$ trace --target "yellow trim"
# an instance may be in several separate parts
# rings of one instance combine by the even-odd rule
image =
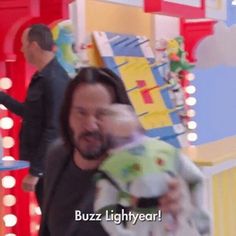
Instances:
[[[228,137],[224,139],[209,143],[193,147],[188,147],[183,149],[183,152],[189,156],[197,165],[204,166],[212,166],[218,164],[219,164],[228,160],[231,160],[236,158],[236,136],[231,136],[233,137]]]

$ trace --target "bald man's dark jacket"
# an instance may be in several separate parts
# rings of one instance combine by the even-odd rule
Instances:
[[[0,91],[0,103],[7,107],[12,112],[22,117],[22,124],[20,132],[20,159],[30,161],[30,173],[35,176],[41,176],[43,172],[44,159],[46,155],[46,151],[50,143],[58,137],[59,133],[59,115],[65,90],[69,81],[69,78],[66,72],[54,57],[41,71],[34,74],[30,83],[25,101],[21,103],[17,101],[5,93]]]

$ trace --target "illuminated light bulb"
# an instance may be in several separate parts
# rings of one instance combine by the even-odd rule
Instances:
[[[193,81],[195,79],[195,75],[193,73],[189,73],[186,75],[186,79],[190,81]]]
[[[39,224],[37,224],[34,222],[33,221],[30,225],[31,232],[34,233],[38,232],[39,228],[40,228]]]
[[[15,142],[13,138],[9,136],[6,136],[2,138],[2,144],[4,148],[12,148],[14,146]]]
[[[190,133],[186,135],[188,136],[187,137],[188,141],[193,142],[197,140],[198,138],[197,134],[195,133]]]
[[[15,160],[15,158],[11,156],[5,156],[1,159],[3,160],[7,160],[5,161],[10,160]]]
[[[9,188],[13,188],[15,185],[16,181],[14,177],[12,176],[6,176],[2,178],[2,185],[3,187],[8,189]]]
[[[40,207],[35,207],[35,214],[37,215],[41,215],[41,211]]]
[[[186,93],[190,94],[194,94],[196,91],[196,87],[192,85],[190,85],[185,88]]]
[[[192,109],[188,110],[187,111],[187,116],[190,117],[194,117],[196,115],[196,111]]]
[[[236,6],[236,0],[233,0],[232,3],[232,5]]]
[[[10,194],[6,195],[3,197],[3,205],[7,206],[8,207],[14,206],[16,203],[16,197],[14,195]]]
[[[188,97],[185,101],[186,104],[190,106],[194,106],[196,103],[197,102],[196,98],[192,97]]]
[[[4,117],[0,119],[0,127],[3,129],[11,129],[12,128],[14,123],[12,119],[9,117]]]
[[[8,233],[10,234],[5,234],[5,236],[16,236],[16,234],[12,233]]]
[[[197,125],[198,124],[194,121],[189,121],[188,124],[187,124],[189,129],[196,129]]]
[[[4,105],[0,104],[0,109],[4,110],[8,110],[7,109]]]
[[[36,211],[35,213],[35,207],[36,209],[37,205],[33,203],[31,203],[29,207],[30,213],[31,216],[35,215]]]
[[[3,219],[5,226],[6,227],[12,227],[16,225],[17,221],[17,217],[13,214],[8,214],[4,216]]]
[[[12,87],[12,80],[11,79],[7,77],[2,77],[4,78],[0,78],[0,88],[3,89],[7,90],[8,89]]]

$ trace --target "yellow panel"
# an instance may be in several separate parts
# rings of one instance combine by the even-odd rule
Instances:
[[[233,137],[227,137],[223,139],[212,142],[197,146],[184,148],[183,151],[186,154],[197,164],[203,166],[212,166],[223,162],[229,160],[234,159],[236,156],[236,136],[231,136]]]
[[[140,92],[140,87],[128,93],[131,100],[135,108],[137,114],[141,114],[145,112],[149,112],[145,115],[140,117],[140,121],[145,129],[150,129],[168,126],[172,126],[172,122],[162,97],[160,93],[160,89],[156,88],[150,91],[151,96],[153,101],[153,103],[148,104],[144,103],[143,97]],[[128,64],[121,67],[120,72],[124,82],[127,90],[131,89],[137,86],[136,80],[143,80],[147,83],[145,88],[151,88],[157,85],[156,81],[153,75],[147,60],[145,58],[131,57],[114,57],[115,61],[117,65],[121,64],[128,60],[129,62]]]
[[[221,224],[219,221],[220,220],[221,212],[220,213],[221,208],[219,207],[221,203],[221,198],[219,198],[219,194],[218,193],[220,186],[220,184],[218,182],[218,176],[215,176],[213,182],[213,195],[214,197],[213,202],[213,206],[214,222],[213,221],[214,229],[214,236],[219,236],[220,234],[220,228],[219,228]]]
[[[95,0],[86,0],[86,18],[85,22],[86,28],[87,33],[90,34],[94,31],[102,31],[119,33],[124,34],[140,35],[144,35],[152,41],[154,37],[153,34],[153,18],[152,14],[145,13],[141,7],[137,7],[118,4],[106,3],[101,1]],[[94,47],[87,50],[89,58],[90,64],[97,66],[101,66],[104,64],[98,58],[99,56],[97,52],[95,45]]]
[[[91,32],[95,30],[98,31],[107,31],[119,33],[123,34],[124,33],[128,34],[141,35],[146,35],[148,39],[152,39],[153,32],[152,23],[152,14],[144,13],[143,8],[139,7],[130,6],[119,4],[108,3],[96,0],[86,0],[86,28],[87,32]]]
[[[213,221],[214,228],[214,236],[236,236],[236,206],[235,202],[236,196],[236,167],[231,169],[223,172],[213,177],[213,202],[214,222]]]

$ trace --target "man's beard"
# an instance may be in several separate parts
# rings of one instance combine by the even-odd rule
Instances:
[[[97,131],[93,131],[95,132],[86,132],[82,133],[77,139],[73,134],[73,132],[70,133],[72,133],[73,141],[74,148],[79,152],[84,159],[89,160],[97,160],[107,154],[107,152],[110,146],[108,138],[104,136],[99,132]],[[81,139],[85,139],[83,138],[92,138],[97,139],[102,144],[95,149],[93,149],[92,146],[90,150],[88,147],[86,151],[82,150],[82,149],[79,144]]]

